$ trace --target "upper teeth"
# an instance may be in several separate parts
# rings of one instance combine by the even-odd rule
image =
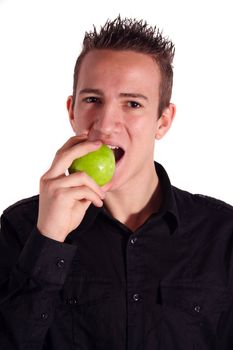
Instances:
[[[107,146],[112,149],[118,149],[119,147],[118,146],[108,145]]]

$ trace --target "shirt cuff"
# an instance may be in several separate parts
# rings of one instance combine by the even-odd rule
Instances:
[[[49,238],[41,234],[37,228],[35,227],[32,232],[23,249],[20,256],[18,265],[19,269],[25,273],[30,275],[38,280],[45,281],[54,284],[64,284],[66,277],[70,267],[72,261],[78,247],[67,243],[62,243],[55,240]]]

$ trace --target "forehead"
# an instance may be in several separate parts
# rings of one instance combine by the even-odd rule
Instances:
[[[132,89],[134,85],[137,89],[140,86],[147,89],[152,87],[157,89],[159,87],[160,79],[160,70],[155,60],[150,55],[131,51],[104,50],[92,50],[84,57],[80,67],[77,85],[78,89],[86,88],[88,84],[88,87],[94,87],[102,88],[102,86],[98,86],[96,85],[107,84],[117,87],[122,88],[127,86]]]

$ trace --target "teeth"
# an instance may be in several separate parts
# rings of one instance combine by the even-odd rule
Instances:
[[[118,149],[119,147],[118,146],[108,145],[107,146],[112,149]]]

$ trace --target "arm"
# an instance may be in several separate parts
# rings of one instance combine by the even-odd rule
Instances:
[[[40,350],[45,348],[45,340],[46,334],[53,320],[54,311],[59,300],[59,293],[65,281],[71,263],[77,247],[65,243],[66,238],[71,231],[78,227],[91,203],[97,206],[102,206],[105,192],[90,178],[85,173],[77,173],[66,176],[65,172],[74,159],[79,157],[100,147],[100,143],[98,144],[88,141],[80,143],[80,137],[73,137],[58,151],[50,168],[42,177],[40,185],[39,208],[32,205],[30,211],[27,205],[20,210],[20,205],[8,210],[3,214],[0,238],[0,343],[4,350]]]
[[[76,251],[76,247],[65,243],[61,243],[43,236],[38,231],[35,226],[32,230],[22,250],[21,250],[18,239],[19,232],[16,231],[9,222],[7,216],[3,215],[1,219],[0,250],[0,340],[1,348],[9,350],[28,349],[43,349],[46,334],[53,319],[54,310],[59,299],[59,293],[64,283],[71,262]]]

